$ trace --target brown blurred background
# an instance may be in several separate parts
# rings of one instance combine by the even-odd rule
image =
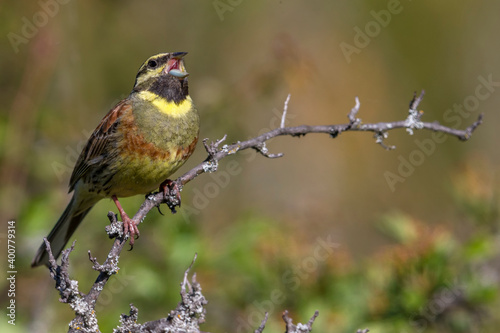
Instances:
[[[432,132],[418,131],[411,137],[403,130],[390,132],[386,142],[398,148],[388,152],[376,144],[370,133],[344,133],[334,140],[324,135],[309,135],[300,138],[280,137],[267,144],[271,152],[284,152],[282,159],[270,160],[246,151],[221,161],[218,173],[202,175],[183,189],[183,207],[174,217],[164,208],[165,217],[153,210],[140,227],[141,235],[134,250],[121,255],[122,278],[116,284],[133,285],[129,294],[110,293],[98,317],[105,332],[112,329],[131,301],[140,308],[139,321],[158,319],[178,302],[177,286],[194,253],[199,252],[197,273],[210,302],[206,331],[229,331],[238,325],[227,313],[245,314],[253,300],[266,299],[251,293],[255,280],[249,272],[241,273],[249,279],[232,285],[231,263],[218,259],[240,246],[233,240],[246,237],[246,228],[253,223],[262,225],[262,231],[245,240],[250,245],[242,253],[261,252],[256,258],[270,274],[279,257],[293,256],[292,263],[310,255],[318,237],[331,236],[352,263],[363,262],[392,243],[374,226],[385,214],[406,214],[429,226],[442,225],[459,240],[473,230],[456,199],[457,188],[497,205],[499,153],[498,138],[500,83],[480,91],[490,95],[479,100],[464,117],[445,118],[446,110],[473,100],[482,78],[500,82],[499,1],[264,1],[73,1],[1,2],[0,95],[0,192],[1,240],[4,245],[7,220],[17,221],[17,327],[0,323],[2,331],[63,332],[73,313],[57,301],[58,296],[46,270],[28,268],[36,249],[68,203],[67,187],[73,164],[85,140],[106,112],[131,91],[137,69],[146,58],[159,52],[186,51],[191,94],[202,116],[201,138],[217,139],[227,134],[229,143],[245,139],[278,125],[285,98],[290,93],[288,125],[344,123],[357,95],[362,103],[359,116],[365,123],[404,120],[413,91],[427,90],[420,107],[425,113],[423,119],[461,128],[469,126],[482,111],[485,115],[484,123],[465,144],[451,137],[424,156],[423,162],[391,188],[386,179],[387,171],[397,175],[402,159],[408,160],[421,142],[432,138]],[[73,256],[73,276],[85,293],[95,277],[86,258],[88,249],[102,261],[110,244],[104,232],[107,211],[115,209],[111,201],[104,200],[95,207],[76,234],[77,246]],[[203,160],[207,154],[200,143],[195,154],[177,175]],[[143,200],[141,196],[124,200],[126,210],[132,214]],[[309,305],[327,319],[332,310],[317,302]],[[294,303],[277,306],[272,318],[280,330],[279,313],[286,307],[294,309]],[[231,293],[250,294],[240,304],[230,303]],[[228,161],[237,161],[237,175],[228,175]],[[296,320],[306,321],[311,311],[298,314]],[[369,28],[367,36],[355,35]],[[357,49],[347,55],[345,47]],[[5,291],[0,299],[7,300]]]

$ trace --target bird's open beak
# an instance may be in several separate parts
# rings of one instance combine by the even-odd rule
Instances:
[[[186,72],[184,64],[183,57],[188,53],[186,52],[175,52],[168,61],[165,70],[165,72],[171,75],[179,78],[182,79],[188,76],[190,74]]]

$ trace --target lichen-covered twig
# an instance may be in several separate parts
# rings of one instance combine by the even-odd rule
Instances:
[[[377,143],[386,149],[394,149],[394,146],[386,145],[384,141],[389,131],[404,128],[411,134],[416,130],[422,129],[445,133],[464,141],[469,139],[474,131],[482,122],[482,113],[473,124],[463,130],[446,127],[436,122],[422,122],[423,112],[416,110],[424,96],[424,91],[419,95],[414,94],[411,100],[407,118],[403,120],[393,122],[365,123],[358,117],[361,105],[359,99],[355,97],[355,105],[348,114],[348,124],[284,127],[290,98],[289,94],[285,102],[280,127],[250,139],[219,147],[226,137],[208,144],[208,139],[202,140],[209,157],[173,182],[179,190],[186,184],[202,173],[216,172],[219,161],[227,156],[245,149],[253,149],[268,158],[283,157],[282,153],[271,154],[265,143],[276,136],[300,137],[312,133],[324,133],[335,139],[344,132],[353,131],[373,132]],[[68,257],[74,246],[63,252],[61,265],[57,265],[51,252],[49,242],[45,240],[50,258],[49,267],[61,296],[61,301],[70,304],[77,315],[70,325],[70,332],[99,332],[94,311],[95,304],[101,292],[112,275],[118,272],[118,260],[128,236],[123,234],[122,223],[117,221],[115,214],[111,212],[107,215],[111,223],[106,229],[110,238],[115,238],[112,248],[103,264],[99,264],[89,253],[89,258],[99,275],[89,293],[85,295],[79,292],[77,282],[69,279],[68,269],[69,263]],[[194,273],[190,284],[187,277],[192,264],[186,271],[181,287],[181,301],[176,310],[172,311],[168,317],[155,321],[137,325],[138,309],[131,305],[130,315],[122,315],[121,324],[114,332],[162,332],[166,330],[173,332],[199,332],[198,325],[204,321],[204,306],[207,302],[201,293],[201,288]],[[162,191],[148,195],[132,220],[142,221],[148,212],[162,203],[166,203],[173,212],[180,203],[175,195],[165,196]],[[286,311],[283,316],[289,333],[310,332],[314,321],[318,314],[317,311],[307,324],[293,324]],[[255,332],[262,333],[268,318],[267,314],[261,325]]]

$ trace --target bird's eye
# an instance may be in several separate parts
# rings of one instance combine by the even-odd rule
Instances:
[[[158,64],[157,65],[157,61],[153,60],[149,60],[148,63],[148,67],[151,68],[156,68]]]

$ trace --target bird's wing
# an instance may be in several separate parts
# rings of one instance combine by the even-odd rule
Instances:
[[[122,116],[126,113],[131,112],[131,105],[129,100],[125,99],[118,103],[101,121],[90,137],[87,143],[78,158],[70,179],[70,191],[72,191],[76,183],[83,177],[85,177],[90,167],[104,160],[113,146],[110,141],[115,139],[113,137]]]

